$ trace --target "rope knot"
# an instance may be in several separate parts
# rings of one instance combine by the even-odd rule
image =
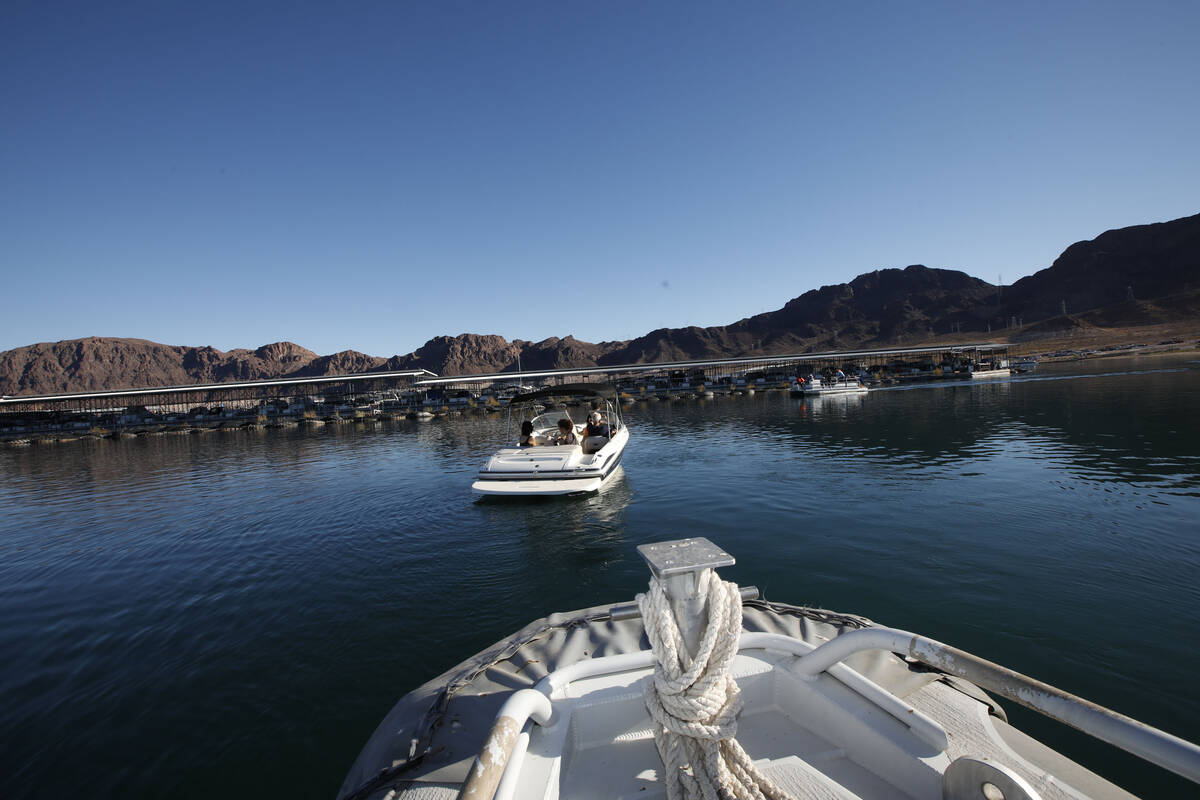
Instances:
[[[658,579],[651,580],[648,592],[636,597],[656,661],[654,675],[645,692],[645,702],[653,720],[655,741],[664,765],[668,800],[766,800],[790,800],[786,795],[757,770],[735,738],[742,702],[740,690],[730,671],[737,652],[742,622],[741,598],[736,584],[720,580],[712,569],[705,569],[697,576],[697,594],[706,606],[705,627],[694,654],[688,651],[664,587]]]

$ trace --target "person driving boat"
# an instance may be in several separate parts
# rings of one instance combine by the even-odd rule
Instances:
[[[575,433],[574,426],[572,422],[569,418],[565,417],[558,420],[558,430],[553,436],[553,443],[556,445],[574,445],[579,444],[578,438]]]

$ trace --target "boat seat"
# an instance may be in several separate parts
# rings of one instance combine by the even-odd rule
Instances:
[[[605,445],[610,441],[609,437],[598,436],[583,437],[583,451],[585,455],[595,454]]]

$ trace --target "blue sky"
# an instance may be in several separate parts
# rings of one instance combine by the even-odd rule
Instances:
[[[349,348],[383,356],[409,352],[434,335],[472,332],[535,340],[569,334],[591,341],[631,338],[659,327],[722,324],[780,306],[795,295],[875,269],[922,262],[1008,283],[1047,266],[1069,244],[1114,228],[1200,213],[1200,3],[697,3],[691,2],[69,3],[8,1],[0,18],[0,349],[95,334],[230,349],[289,339],[323,354]]]

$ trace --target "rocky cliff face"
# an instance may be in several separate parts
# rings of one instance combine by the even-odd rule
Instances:
[[[324,357],[288,341],[248,350],[219,351],[209,347],[178,347],[136,339],[94,338],[32,345],[0,353],[0,394],[34,394],[424,368],[444,376],[516,371],[518,363],[527,370],[671,361],[917,343],[954,331],[965,333],[1002,330],[1008,320],[1020,317],[1026,326],[1016,338],[1083,325],[1104,326],[1166,322],[1200,315],[1200,215],[1168,222],[1109,231],[1090,241],[1073,244],[1049,267],[1002,290],[962,272],[915,265],[902,269],[882,269],[861,275],[850,282],[808,291],[778,309],[723,326],[660,329],[626,342],[585,343],[570,336],[534,342],[477,334],[435,337],[414,352],[385,359],[349,350]],[[1064,299],[1072,318],[1060,318]]]
[[[1071,315],[1133,300],[1145,301],[1200,291],[1200,214],[1168,222],[1143,225],[1108,231],[1089,241],[1077,242],[1066,249],[1049,268],[1022,279],[1005,291],[1005,312],[1034,320],[1061,314],[1063,301]]]
[[[388,369],[407,369],[422,368],[441,374],[480,374],[514,370],[520,350],[518,342],[510,343],[501,336],[493,335],[462,334],[456,337],[444,336],[435,337],[409,355],[396,357],[388,362]]]
[[[386,369],[401,369],[424,368],[442,375],[481,374],[516,371],[519,365],[522,370],[541,370],[574,367],[596,366],[599,359],[612,350],[612,343],[593,344],[577,340],[571,336],[563,338],[553,337],[537,342],[518,340],[509,341],[498,335],[461,334],[455,337],[443,336],[434,338],[409,355],[393,357],[386,362]]]
[[[0,353],[0,393],[11,394],[103,389],[113,385],[166,385],[189,382],[189,369],[183,365],[185,360],[191,354],[191,365],[197,374],[212,374],[212,362],[206,353],[190,348],[171,347],[143,340],[125,339],[88,338],[79,340],[36,344]]]
[[[327,375],[335,375],[365,372],[381,369],[386,362],[383,358],[370,356],[357,351],[349,350],[326,356],[320,356],[313,359],[294,371],[285,370],[280,374],[298,377],[313,377]]]
[[[788,302],[783,308],[741,320],[730,325],[705,328],[660,329],[633,340],[603,356],[602,363],[632,363],[794,352],[816,349],[845,349],[873,343],[891,343],[908,336],[910,341],[950,331],[952,325],[960,325],[964,331],[985,326],[979,315],[994,311],[996,287],[960,272],[915,265],[902,269],[885,269],[862,275],[851,282],[810,291]]]
[[[90,337],[84,339],[37,344],[0,353],[0,394],[38,394],[71,391],[96,391],[119,388],[164,386],[265,379],[290,374],[321,374],[319,364],[327,358],[292,343],[282,342],[264,346],[254,350],[239,349],[223,352],[210,347],[186,347],[165,345],[145,340],[103,337]],[[383,360],[371,359],[372,364]]]

